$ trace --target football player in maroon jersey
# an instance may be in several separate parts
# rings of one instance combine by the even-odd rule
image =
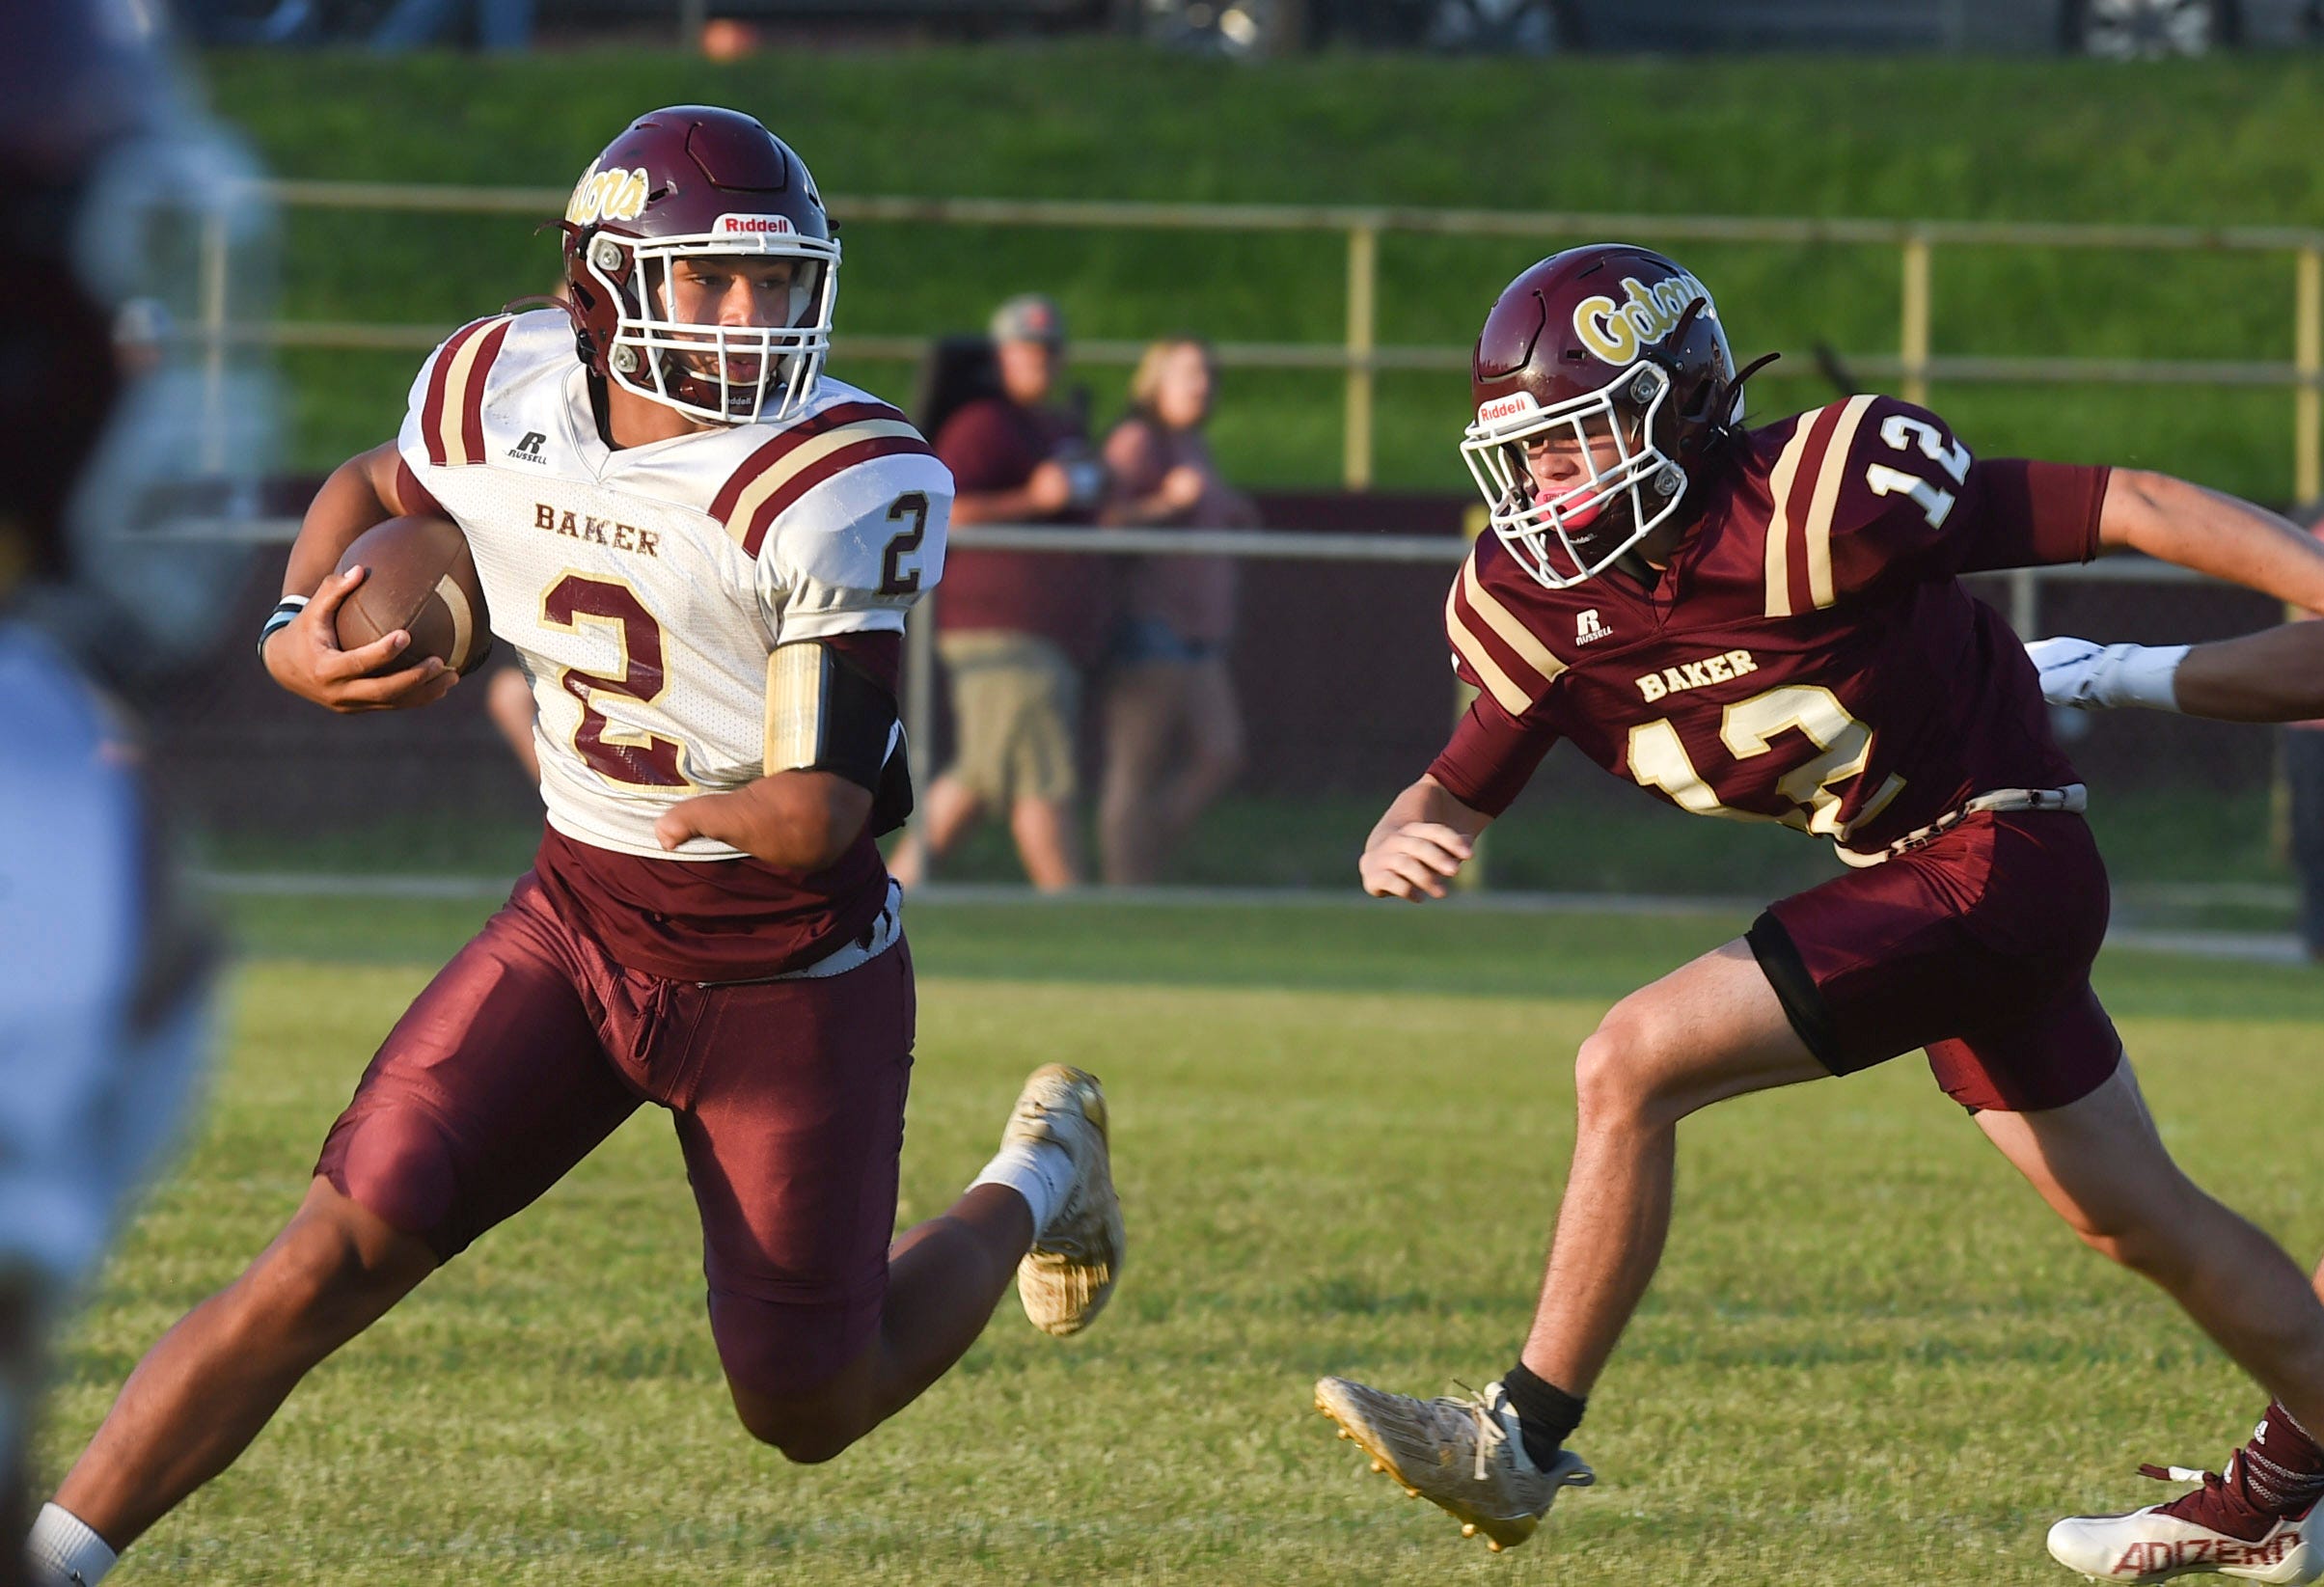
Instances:
[[[2070,1566],[2096,1558],[2122,1580],[2132,1572],[2208,1560],[2225,1573],[2271,1582],[2307,1581],[2324,1573],[2324,1546],[2308,1522],[2324,1494],[2324,1446],[2280,1402],[2263,1410],[2252,1437],[2231,1455],[2222,1473],[2165,1466],[2142,1465],[2143,1474],[2200,1485],[2176,1499],[2119,1515],[2067,1518],[2051,1529],[2051,1551]],[[2302,620],[2236,638],[2191,645],[2103,644],[2065,636],[2028,644],[2050,702],[2089,710],[2140,706],[2218,720],[2252,723],[2309,722],[2324,716],[2324,623]],[[2318,1265],[2312,1283],[2324,1292],[2324,1265]]]
[[[2087,973],[2107,925],[2107,879],[2081,811],[2086,791],[2052,739],[2035,670],[2002,619],[1960,587],[1964,572],[2074,561],[2128,546],[2307,605],[2324,605],[2324,551],[2271,514],[2157,475],[1974,457],[1934,414],[1865,395],[1757,429],[1742,426],[1738,376],[1709,293],[1671,260],[1635,247],[1598,244],[1558,254],[1518,275],[1490,310],[1473,354],[1474,414],[1462,448],[1490,506],[1491,530],[1458,574],[1445,612],[1454,663],[1480,694],[1435,764],[1388,807],[1359,862],[1367,892],[1414,900],[1437,896],[1560,738],[1621,778],[1695,813],[1784,825],[1833,840],[1846,871],[1768,908],[1745,934],[1618,1002],[1577,1053],[1577,1140],[1533,1327],[1517,1363],[1479,1396],[1423,1401],[1326,1377],[1317,1401],[1391,1476],[1503,1546],[1529,1537],[1559,1489],[1594,1480],[1565,1442],[1655,1267],[1668,1229],[1679,1120],[1723,1098],[1858,1070],[1923,1047],[1940,1084],[2087,1243],[2160,1284],[2213,1339],[2310,1426],[2324,1426],[2324,1310],[2297,1267],[2262,1233],[2193,1186],[2167,1155]]]

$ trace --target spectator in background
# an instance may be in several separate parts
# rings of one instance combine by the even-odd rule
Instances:
[[[1170,850],[1241,770],[1243,725],[1225,659],[1233,625],[1237,570],[1231,557],[1166,554],[1131,562],[1120,597],[1124,615],[1111,648],[1104,716],[1106,752],[1099,828],[1103,878],[1111,886],[1152,883]],[[1250,500],[1221,479],[1203,432],[1211,409],[1215,369],[1206,343],[1184,336],[1150,344],[1132,377],[1130,413],[1108,436],[1103,452],[1114,483],[1106,524],[1137,527],[1256,528],[1259,517]]]
[[[1044,891],[1071,888],[1082,881],[1076,745],[1082,670],[1093,662],[1108,617],[1103,582],[1086,559],[1057,554],[977,549],[972,525],[995,523],[1090,523],[1106,489],[1105,471],[1092,452],[1081,417],[1052,402],[1065,360],[1065,326],[1058,306],[1043,295],[1024,293],[1001,305],[990,324],[1000,392],[968,403],[942,422],[934,447],[956,479],[952,530],[938,612],[939,651],[951,681],[955,743],[952,761],[927,788],[916,823],[889,863],[900,883],[914,887],[987,808],[1005,811],[1025,873]]]

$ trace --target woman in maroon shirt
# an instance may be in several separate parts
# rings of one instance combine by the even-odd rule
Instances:
[[[1153,882],[1166,854],[1241,769],[1244,730],[1225,659],[1234,618],[1236,569],[1230,557],[1169,555],[1135,560],[1127,567],[1105,702],[1106,761],[1099,815],[1104,878],[1115,886]],[[1132,377],[1132,410],[1106,440],[1105,456],[1115,486],[1106,524],[1135,527],[1256,528],[1259,519],[1250,500],[1221,479],[1203,433],[1211,409],[1215,370],[1205,343],[1179,337],[1152,343]]]

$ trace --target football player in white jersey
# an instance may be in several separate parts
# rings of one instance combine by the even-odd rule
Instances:
[[[259,469],[268,426],[263,369],[238,346],[208,361],[165,327],[199,308],[201,277],[178,244],[205,235],[241,265],[269,244],[268,215],[251,201],[247,161],[192,105],[163,58],[152,10],[67,0],[10,0],[0,82],[0,289],[33,311],[13,315],[0,361],[0,801],[14,831],[0,850],[0,1516],[22,1537],[25,1465],[50,1331],[97,1258],[123,1200],[179,1117],[207,1045],[215,938],[178,891],[148,794],[136,710],[206,643],[241,571],[241,556],[178,536],[186,515],[215,514],[228,460]],[[24,1581],[31,1562],[0,1548],[0,1584]],[[221,402],[199,399],[205,375]]]
[[[588,167],[563,222],[569,306],[478,320],[449,338],[422,369],[400,437],[335,472],[307,514],[260,655],[283,687],[340,712],[424,705],[457,682],[436,660],[387,671],[408,635],[341,651],[333,616],[364,570],[331,571],[361,531],[395,514],[448,514],[468,535],[497,635],[512,645],[533,685],[547,829],[533,869],[388,1036],[326,1140],[304,1204],[239,1279],[197,1307],[146,1356],[42,1519],[90,1540],[68,1563],[83,1582],[248,1444],[301,1376],[481,1234],[535,1198],[647,1099],[671,1113],[701,1216],[712,1330],[741,1422],[795,1461],[827,1461],[912,1400],[968,1349],[1015,1272],[1028,1317],[1053,1334],[1078,1331],[1107,1300],[1123,1252],[1102,1091],[1083,1071],[1047,1064],[1027,1081],[994,1160],[947,1212],[890,1242],[915,1014],[911,963],[875,837],[898,825],[911,801],[895,696],[905,610],[941,576],[951,479],[899,412],[823,374],[840,254],[817,192],[799,157],[752,118],[685,105],[641,117]]]

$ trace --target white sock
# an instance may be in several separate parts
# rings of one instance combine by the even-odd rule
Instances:
[[[1048,1142],[1016,1141],[1005,1144],[968,1188],[996,1183],[1019,1191],[1030,1207],[1036,1241],[1066,1202],[1077,1177],[1073,1161],[1063,1147]]]
[[[117,1553],[92,1529],[68,1511],[52,1502],[43,1504],[25,1546],[33,1587],[96,1587],[117,1562]]]

